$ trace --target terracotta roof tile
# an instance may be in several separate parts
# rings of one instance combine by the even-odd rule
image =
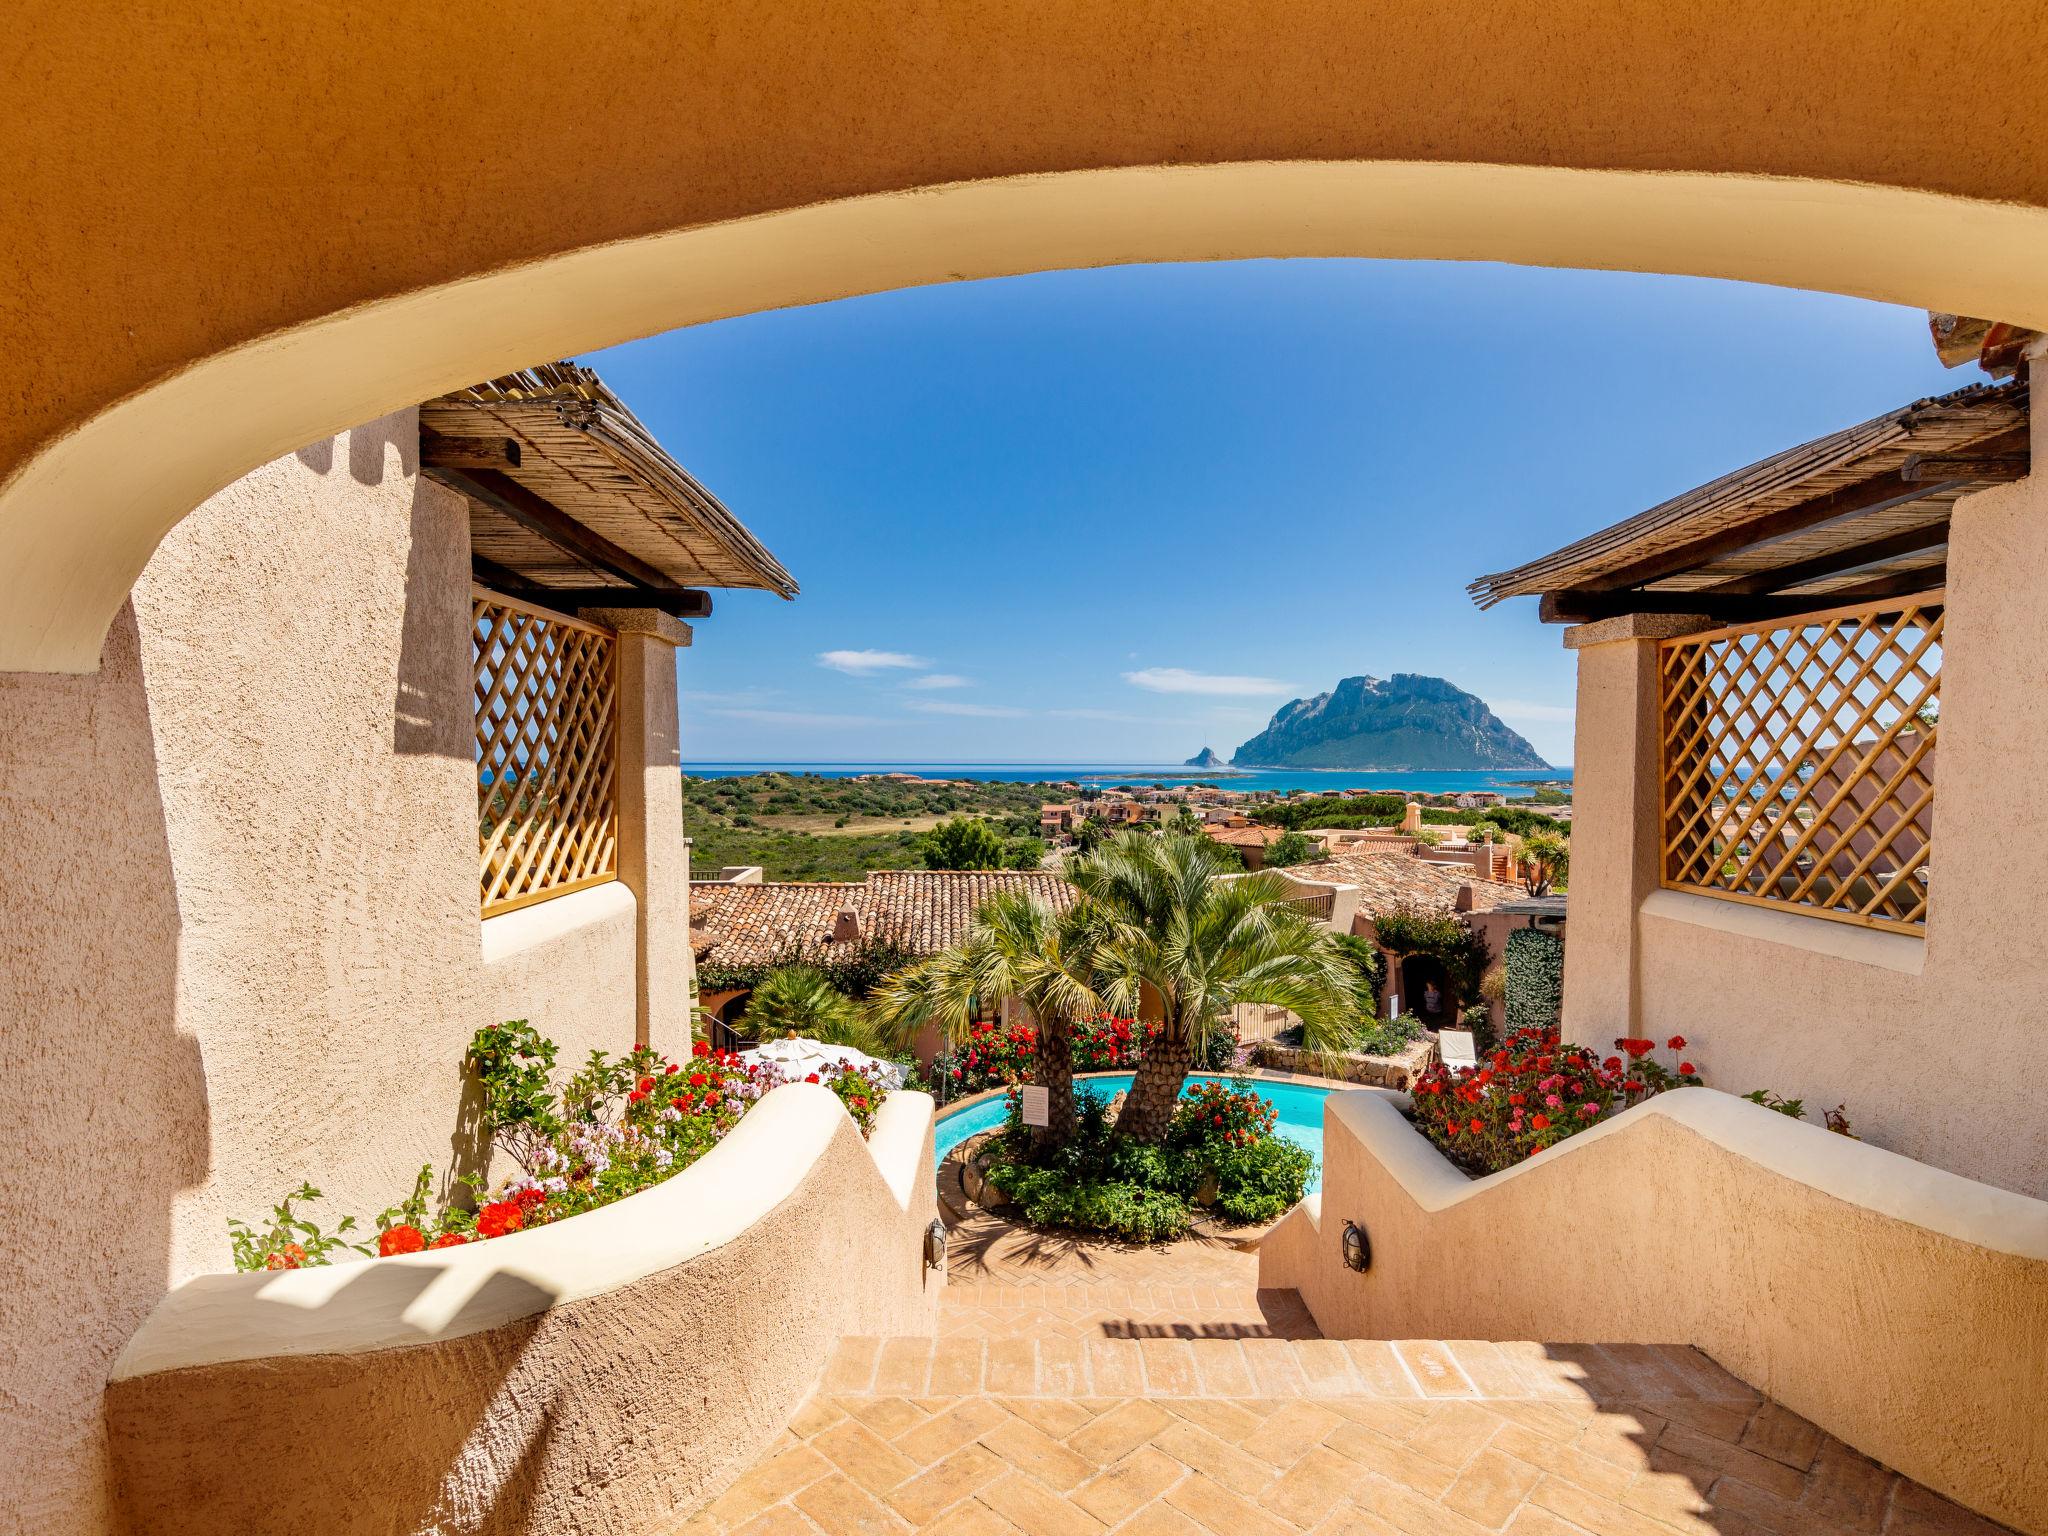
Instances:
[[[1461,886],[1473,888],[1473,910],[1486,911],[1510,901],[1527,899],[1527,892],[1521,884],[1484,878],[1472,871],[1436,865],[1402,851],[1347,851],[1315,863],[1292,866],[1283,872],[1299,879],[1356,886],[1361,890],[1359,912],[1368,915],[1403,904],[1439,909],[1454,905]]]
[[[888,943],[918,957],[935,953],[959,939],[981,903],[1000,891],[1025,890],[1058,909],[1070,904],[1074,892],[1062,876],[1048,871],[875,871],[863,882],[792,882],[692,885],[691,924],[701,932],[699,956],[724,965],[767,964],[799,954],[811,959],[830,958],[834,920],[843,909],[855,912],[862,942]]]

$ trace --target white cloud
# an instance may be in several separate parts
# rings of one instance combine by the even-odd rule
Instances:
[[[971,686],[971,680],[963,676],[939,673],[932,673],[908,680],[904,685],[908,689],[924,691],[960,688]]]
[[[1274,679],[1252,676],[1206,674],[1180,668],[1155,668],[1123,673],[1124,679],[1135,686],[1154,692],[1180,694],[1226,695],[1276,695],[1296,692],[1294,685]]]
[[[883,670],[900,669],[921,669],[931,665],[926,659],[904,653],[868,649],[858,650],[833,650],[820,653],[817,659],[821,666],[857,676],[867,676]]]
[[[1512,719],[1536,721],[1570,721],[1576,719],[1574,706],[1510,699],[1491,702],[1489,706],[1495,714],[1505,720]]]
[[[861,727],[881,723],[875,719],[868,717],[802,711],[731,707],[714,707],[702,711],[708,715],[766,725],[811,728]]]
[[[1021,718],[1029,712],[1016,707],[983,705],[941,700],[914,700],[907,702],[906,707],[914,711],[927,714],[989,718]]]

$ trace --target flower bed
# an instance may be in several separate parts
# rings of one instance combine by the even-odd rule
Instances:
[[[1068,1146],[1035,1156],[1020,1126],[1019,1094],[1011,1092],[1009,1124],[986,1154],[988,1178],[1033,1224],[1099,1232],[1144,1243],[1184,1236],[1197,1207],[1209,1207],[1225,1221],[1257,1224],[1271,1221],[1301,1199],[1314,1168],[1313,1156],[1275,1133],[1276,1108],[1244,1084],[1199,1083],[1180,1100],[1163,1147],[1116,1134],[1110,1123],[1109,1105],[1097,1094],[1081,1093],[1078,1131]]]
[[[331,1234],[307,1220],[296,1204],[320,1197],[308,1183],[281,1202],[263,1228],[229,1220],[236,1268],[282,1270],[320,1265],[346,1254],[389,1256],[489,1240],[593,1210],[659,1184],[696,1161],[728,1135],[755,1102],[790,1078],[771,1065],[752,1064],[698,1041],[689,1060],[678,1063],[644,1047],[618,1058],[597,1050],[558,1088],[554,1078],[556,1045],[521,1020],[477,1031],[466,1059],[483,1093],[485,1129],[520,1169],[492,1192],[477,1178],[458,1180],[434,1210],[432,1166],[422,1167],[410,1196],[377,1216],[375,1244],[348,1240],[356,1219],[345,1215]],[[803,1079],[832,1089],[866,1138],[889,1091],[880,1068],[840,1065]]]
[[[1038,1031],[1029,1024],[1008,1025],[985,1021],[972,1024],[965,1044],[934,1059],[931,1076],[954,1097],[1029,1081],[1033,1076],[1038,1048]],[[1157,1038],[1160,1024],[1105,1014],[1076,1022],[1071,1028],[1073,1070],[1080,1072],[1135,1069],[1149,1043]],[[1226,1028],[1213,1031],[1197,1064],[1198,1070],[1226,1070],[1233,1064],[1237,1050],[1236,1036]]]
[[[1414,1122],[1456,1165],[1478,1176],[1500,1171],[1657,1093],[1703,1082],[1692,1062],[1681,1057],[1687,1043],[1683,1036],[1672,1036],[1665,1045],[1675,1059],[1669,1070],[1654,1058],[1655,1041],[1635,1038],[1617,1039],[1617,1053],[1602,1060],[1584,1046],[1562,1045],[1556,1028],[1515,1030],[1503,1045],[1477,1067],[1451,1071],[1439,1062],[1418,1078],[1412,1090]]]

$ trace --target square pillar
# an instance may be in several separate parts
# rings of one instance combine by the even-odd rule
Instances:
[[[1614,1038],[1641,1034],[1641,993],[1636,925],[1641,903],[1661,885],[1661,815],[1660,640],[1709,628],[1709,620],[1687,615],[1628,615],[1568,628],[1563,644],[1579,653],[1573,773],[1569,937],[1565,954],[1562,1037],[1606,1055]]]
[[[582,609],[580,617],[616,632],[618,667],[618,875],[636,900],[637,1023],[635,1044],[650,1046],[677,1060],[687,1056],[691,1047],[694,964],[689,935],[689,849],[683,822],[676,650],[692,643],[691,627],[658,609]]]

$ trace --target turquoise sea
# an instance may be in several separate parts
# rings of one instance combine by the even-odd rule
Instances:
[[[1496,790],[1513,798],[1531,796],[1530,782],[1570,782],[1569,767],[1519,770],[1446,771],[1359,771],[1298,769],[1198,770],[1178,766],[1114,763],[886,763],[704,762],[684,764],[683,772],[691,777],[716,778],[771,772],[808,773],[830,778],[894,772],[914,773],[922,777],[1022,782],[1073,782],[1095,786],[1201,783],[1242,790],[1327,790],[1351,788],[1445,794],[1474,790]]]

